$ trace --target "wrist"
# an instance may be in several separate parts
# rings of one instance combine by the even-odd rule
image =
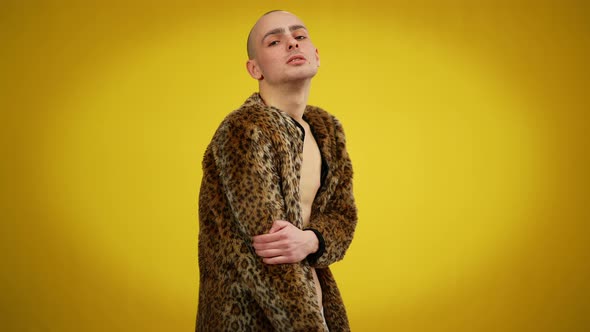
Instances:
[[[307,237],[307,245],[308,251],[307,249],[307,254],[313,254],[317,252],[319,248],[319,241],[316,235],[312,230],[308,229],[304,231],[306,233]]]
[[[309,231],[310,231],[314,234],[315,240],[317,244],[317,247],[315,247],[315,251],[309,254],[306,259],[311,264],[315,264],[320,257],[324,254],[326,248],[325,247],[325,241],[323,236],[318,230],[311,228],[309,228],[304,230]]]

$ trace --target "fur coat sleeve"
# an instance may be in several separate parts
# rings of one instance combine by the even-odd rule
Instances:
[[[324,312],[330,331],[349,331],[345,308],[339,292],[328,266],[343,257],[352,239],[356,222],[356,211],[352,194],[352,169],[345,147],[344,134],[340,125],[332,116],[317,108],[306,110],[305,118],[312,128],[321,151],[325,168],[320,189],[313,204],[310,227],[316,229],[324,245],[323,254],[297,264],[265,265],[252,248],[252,236],[268,232],[274,219],[288,220],[301,229],[302,222],[299,200],[299,173],[303,143],[303,134],[293,119],[275,108],[263,107],[255,94],[238,110],[229,115],[221,124],[207,149],[203,162],[203,177],[199,199],[199,255],[200,281],[197,331],[325,331],[321,310],[317,304],[311,269],[316,266],[324,297]]]

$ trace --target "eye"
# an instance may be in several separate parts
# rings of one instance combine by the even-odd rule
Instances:
[[[267,45],[270,46],[274,46],[278,44],[280,42],[278,41],[274,40],[276,41],[272,41]]]
[[[300,40],[306,39],[306,36],[302,35],[298,36],[296,36],[295,39]]]

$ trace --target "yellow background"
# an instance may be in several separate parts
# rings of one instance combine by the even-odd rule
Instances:
[[[219,122],[258,88],[245,71],[245,41],[249,29],[261,13],[278,8],[294,11],[305,21],[321,54],[322,66],[314,81],[310,102],[334,113],[344,125],[355,170],[355,187],[360,219],[355,239],[345,260],[333,266],[355,331],[590,331],[590,293],[588,189],[588,110],[589,9],[586,1],[366,1],[272,1],[112,2],[3,1],[0,5],[1,206],[1,331],[190,331],[194,328],[198,282],[197,253],[197,198],[203,152]]]

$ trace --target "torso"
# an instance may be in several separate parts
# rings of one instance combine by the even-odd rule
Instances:
[[[321,182],[321,153],[308,124],[304,122],[302,125],[305,130],[305,134],[301,172],[300,183],[300,203],[302,212],[303,224],[304,229],[308,227],[310,219],[312,205]],[[322,307],[322,290],[315,269],[312,270],[317,296],[318,303],[321,309]]]

